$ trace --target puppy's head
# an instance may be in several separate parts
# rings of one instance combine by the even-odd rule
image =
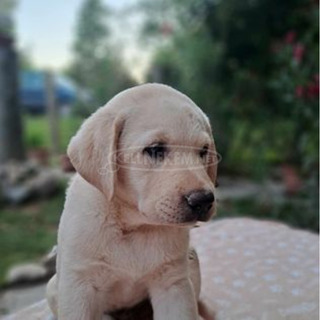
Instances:
[[[156,84],[147,84],[124,91],[115,97],[86,120],[68,147],[68,155],[79,174],[90,183],[98,188],[109,200],[113,198],[123,204],[137,209],[137,219],[148,224],[184,225],[208,220],[215,211],[214,183],[216,179],[217,157],[209,121],[202,111],[187,97],[179,92],[167,86]]]

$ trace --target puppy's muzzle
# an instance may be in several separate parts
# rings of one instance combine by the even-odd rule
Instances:
[[[213,192],[206,190],[195,190],[197,191],[193,191],[187,195],[185,197],[186,200],[188,205],[191,209],[193,216],[199,221],[207,221],[209,217],[209,212],[212,207],[214,200],[215,200]]]

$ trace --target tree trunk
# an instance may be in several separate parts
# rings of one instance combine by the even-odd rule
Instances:
[[[0,35],[0,163],[4,163],[10,160],[23,160],[25,155],[22,137],[22,129],[21,112],[18,99],[18,68],[17,57],[12,40]]]

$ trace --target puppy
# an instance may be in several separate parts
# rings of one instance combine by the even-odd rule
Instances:
[[[170,87],[159,84],[146,84],[121,92],[87,119],[70,142],[67,153],[77,172],[68,189],[58,232],[57,274],[49,281],[47,288],[47,298],[53,314],[60,320],[88,320],[115,319],[122,309],[133,310],[144,301],[150,302],[152,313],[149,319],[162,320],[197,320],[201,316],[205,319],[214,319],[212,312],[199,300],[200,288],[200,273],[196,253],[189,249],[189,231],[197,221],[207,221],[215,211],[214,183],[216,179],[217,161],[214,142],[209,121],[202,111],[186,96]],[[144,319],[135,314],[131,319]]]

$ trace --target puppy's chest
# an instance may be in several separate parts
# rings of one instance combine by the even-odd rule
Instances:
[[[100,257],[106,264],[106,266],[110,267],[117,273],[126,274],[130,275],[133,279],[139,279],[153,273],[163,265],[176,261],[183,257],[186,253],[188,249],[188,235],[173,236],[161,237],[152,234],[148,236],[143,237],[132,235],[128,235],[114,239],[108,242],[102,251]]]
[[[77,268],[81,273],[82,278],[86,278],[97,290],[105,293],[108,297],[108,301],[107,310],[115,310],[134,305],[147,298],[150,283],[159,272],[161,273],[170,265],[176,263],[182,259],[187,258],[188,242],[188,234],[183,233],[162,237],[158,234],[142,237],[133,235],[129,235],[122,237],[101,237],[98,246],[92,252],[90,259],[86,258],[86,263]]]

